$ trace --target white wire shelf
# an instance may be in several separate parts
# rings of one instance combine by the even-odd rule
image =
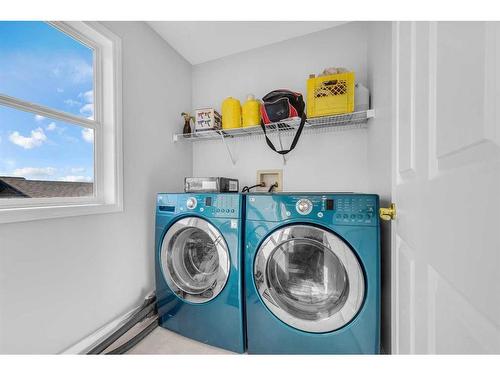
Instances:
[[[375,117],[375,110],[371,109],[366,111],[353,112],[348,114],[321,117],[308,119],[305,124],[303,130],[303,134],[316,132],[320,133],[332,131],[357,129],[366,127],[369,119]],[[264,135],[261,126],[248,127],[224,130],[212,130],[188,134],[173,134],[173,142],[194,142],[219,139],[227,140],[225,139],[248,137],[263,137]],[[293,136],[300,123],[300,118],[292,118],[281,122],[266,125],[266,132],[270,135],[278,133],[281,136]]]

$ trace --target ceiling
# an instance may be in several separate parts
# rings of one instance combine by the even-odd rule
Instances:
[[[261,21],[153,21],[148,23],[155,31],[189,62],[194,65],[278,42],[319,31],[346,23],[342,21],[275,21],[271,22]]]

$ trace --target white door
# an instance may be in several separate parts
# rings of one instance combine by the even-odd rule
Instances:
[[[393,319],[393,353],[500,353],[500,26],[497,22],[404,22],[393,24],[393,106],[394,110],[393,153],[393,199],[398,209],[398,218],[392,223]]]

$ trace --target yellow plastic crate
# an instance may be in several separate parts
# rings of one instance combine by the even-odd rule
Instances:
[[[311,118],[339,114],[354,112],[354,100],[355,78],[354,72],[348,72],[325,76],[309,78],[307,82],[307,116]]]

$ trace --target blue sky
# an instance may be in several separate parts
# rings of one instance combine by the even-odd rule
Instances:
[[[0,93],[69,113],[79,117],[93,118],[93,54],[92,50],[51,26],[43,22],[14,22],[0,21]],[[93,181],[93,135],[91,130],[57,120],[36,115],[0,105],[0,175],[25,177],[29,179],[83,181]]]

